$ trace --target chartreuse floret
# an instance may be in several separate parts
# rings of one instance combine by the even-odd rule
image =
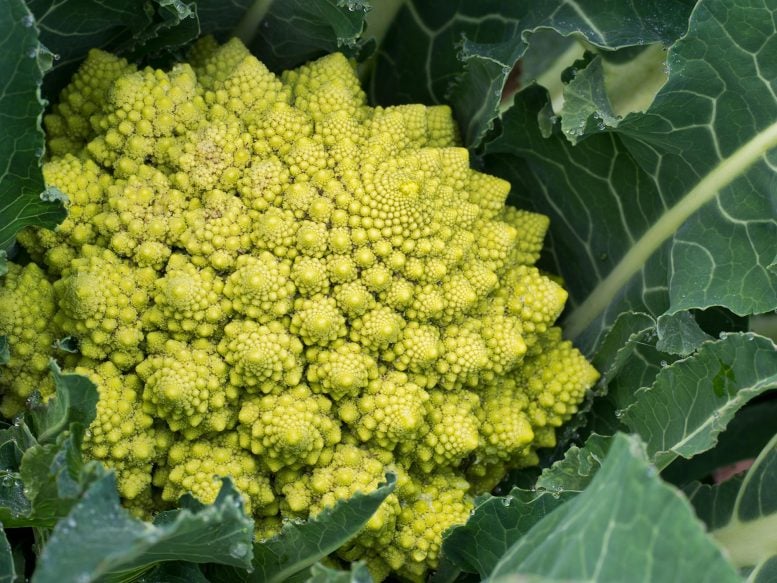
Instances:
[[[143,395],[144,411],[158,419],[164,420],[172,431],[179,431],[186,437],[190,439],[209,432],[220,432],[233,426],[236,418],[235,402],[239,392],[227,383],[227,366],[215,352],[215,347],[204,341],[198,341],[191,346],[174,340],[168,340],[162,345],[160,353],[149,356],[137,366],[136,371],[145,384]]]
[[[139,319],[149,305],[149,292],[155,276],[154,270],[135,268],[120,259],[108,249],[87,245],[82,248],[80,256],[72,260],[69,267],[63,270],[61,278],[53,284],[59,309],[54,318],[54,322],[65,335],[70,335],[78,339],[80,353],[89,358],[100,360],[109,359],[121,369],[127,369],[143,359],[141,344],[145,336]]]
[[[340,428],[332,413],[332,402],[325,397],[313,394],[305,385],[298,385],[279,395],[270,395],[244,400],[238,417],[240,424],[239,430],[241,446],[256,454],[271,471],[277,471],[284,467],[295,469],[305,466],[314,466],[322,459],[331,458],[333,446],[341,440]]]
[[[54,391],[53,381],[47,373],[56,334],[51,321],[56,307],[53,289],[44,272],[34,262],[23,267],[9,262],[8,272],[0,281],[0,336],[5,336],[10,346],[10,360],[0,368],[0,389],[2,393],[0,413],[7,418],[12,418],[24,408],[25,400],[38,389],[44,398],[50,397]]]
[[[262,469],[256,458],[240,448],[238,435],[234,432],[227,432],[195,440],[186,439],[175,442],[170,448],[165,465],[160,468],[154,478],[155,485],[163,487],[162,496],[163,500],[174,502],[185,493],[190,492],[204,503],[214,503],[221,486],[220,476],[229,476],[243,495],[246,510],[260,516],[272,516],[278,512],[278,502],[271,486],[269,477]]]
[[[314,391],[325,393],[332,399],[337,401],[347,396],[354,397],[358,395],[367,387],[368,383],[377,377],[379,373],[377,363],[370,355],[365,353],[360,345],[339,340],[327,349],[310,349],[306,355],[308,360],[307,379]]]
[[[93,218],[93,222],[101,236],[107,239],[107,245],[118,255],[132,259],[138,265],[162,269],[170,256],[172,250],[185,230],[184,212],[189,206],[189,197],[182,191],[174,187],[166,174],[147,164],[132,165],[132,173],[118,179],[106,189],[106,210]]]
[[[106,101],[109,92],[119,77],[135,72],[135,67],[124,60],[98,49],[92,49],[68,86],[61,92],[58,102],[54,105],[52,113],[45,116],[44,121],[47,134],[47,146],[55,156],[78,152],[95,134],[91,121],[92,116],[101,111]]]
[[[376,444],[382,448],[391,451],[398,442],[413,442],[425,433],[425,405],[430,395],[420,387],[408,379],[407,375],[399,372],[393,372],[371,381],[358,398],[345,400],[339,404],[338,413],[343,422],[347,424],[358,438],[362,441]]]
[[[49,390],[43,373],[55,340],[72,335],[79,349],[65,361],[96,378],[102,396],[89,454],[118,469],[123,497],[135,511],[172,503],[188,490],[207,503],[216,497],[219,475],[230,475],[249,502],[260,539],[276,532],[283,520],[304,518],[356,493],[375,489],[390,469],[399,476],[398,487],[361,534],[338,552],[342,559],[367,561],[376,581],[393,574],[418,582],[437,564],[443,530],[466,520],[473,498],[491,488],[511,469],[539,463],[538,448],[554,446],[556,429],[571,417],[598,375],[554,326],[568,296],[558,282],[535,267],[549,222],[545,216],[504,206],[511,184],[473,170],[448,106],[368,107],[352,62],[337,53],[275,76],[236,39],[222,45],[205,38],[195,44],[188,61],[167,71],[135,67],[106,53],[92,52],[47,118],[50,155],[44,166],[45,180],[68,196],[69,218],[56,230],[32,229],[19,236],[34,266],[12,268],[1,290],[0,332],[10,337],[12,363],[2,371],[4,412],[17,412],[33,389]]]
[[[119,493],[130,501],[143,495],[150,488],[152,467],[166,452],[170,445],[171,435],[166,429],[156,426],[153,417],[144,412],[141,397],[144,385],[135,374],[124,375],[111,362],[105,362],[93,368],[75,367],[75,372],[88,377],[96,386],[100,397],[95,418],[85,433],[83,447],[87,456],[101,461],[116,472]]]
[[[176,340],[185,340],[195,337],[210,337],[215,335],[231,311],[231,303],[223,294],[224,282],[210,267],[198,268],[184,255],[176,254],[168,261],[164,276],[156,280],[152,295],[154,306],[144,313],[144,323],[147,328],[155,328],[163,330]]]
[[[97,217],[103,212],[106,202],[106,192],[114,182],[114,178],[89,159],[84,159],[69,153],[59,157],[53,158],[43,164],[43,175],[48,186],[54,187],[67,194],[65,203],[68,213],[66,219],[52,231],[45,228],[29,227],[21,231],[18,236],[19,243],[23,245],[36,262],[46,265],[51,272],[58,274],[74,259],[84,244],[105,243],[106,234],[102,232]]]
[[[262,323],[282,317],[291,311],[295,287],[290,278],[291,271],[288,265],[278,261],[270,252],[263,252],[256,255],[242,255],[238,257],[234,271],[227,279],[224,288],[224,295],[231,300],[233,309],[237,312]]]
[[[386,461],[392,467],[391,456],[379,456],[365,449],[348,444],[341,444],[335,449],[334,454],[310,473],[286,472],[279,474],[276,484],[283,494],[282,509],[292,516],[314,516],[341,500],[347,500],[358,492],[369,492],[385,481]],[[390,494],[367,523],[363,531],[343,549],[338,552],[348,560],[364,556],[366,549],[374,549],[379,553],[397,554],[391,547],[396,534],[397,520],[401,512],[400,500],[396,494]],[[404,472],[397,470],[405,477]]]
[[[303,374],[302,344],[280,321],[273,321],[263,325],[251,320],[234,320],[224,327],[224,336],[218,346],[218,350],[230,367],[229,376],[230,382],[236,389],[250,393],[275,393],[298,386]]]

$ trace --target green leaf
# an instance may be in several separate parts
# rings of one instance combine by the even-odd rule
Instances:
[[[566,452],[563,459],[558,461],[541,473],[536,485],[537,489],[553,492],[582,492],[587,487],[602,464],[608,452],[612,442],[612,438],[599,435],[593,433],[587,440],[583,447],[571,446]]]
[[[45,404],[34,402],[30,409],[31,426],[38,442],[44,444],[52,442],[73,423],[78,423],[84,428],[88,427],[94,419],[96,414],[96,407],[99,396],[96,386],[87,377],[72,373],[62,373],[56,362],[52,360],[50,364],[50,371],[54,378],[56,390],[56,397]]]
[[[201,571],[198,565],[193,563],[176,561],[169,561],[160,564],[143,574],[137,579],[137,583],[209,583]]]
[[[351,565],[351,570],[345,571],[331,568],[321,564],[317,563],[310,568],[310,577],[306,579],[306,583],[374,583],[365,563],[361,561],[357,561]]]
[[[17,575],[12,551],[4,530],[2,523],[0,523],[0,583],[12,583],[17,579]]]
[[[705,341],[712,340],[711,336],[704,331],[690,312],[683,311],[674,314],[661,316],[658,320],[657,325],[658,342],[656,344],[657,349],[672,354],[686,356],[692,353]]]
[[[739,409],[752,398],[777,386],[777,348],[770,340],[751,333],[728,334],[720,340],[703,344],[699,351],[689,358],[675,362],[662,370],[651,387],[641,389],[636,393],[634,402],[625,412],[623,420],[629,428],[645,439],[650,457],[659,468],[664,468],[679,456],[689,458],[714,446],[720,433]]]
[[[383,501],[393,492],[396,485],[396,475],[390,472],[386,477],[386,483],[369,494],[358,493],[348,500],[339,501],[334,507],[326,508],[316,516],[304,522],[287,522],[277,536],[254,545],[253,572],[249,573],[232,569],[218,568],[207,571],[206,575],[215,583],[240,581],[262,583],[279,583],[309,567],[341,546],[359,532]]]
[[[681,486],[695,480],[700,480],[708,476],[716,469],[742,461],[755,458],[775,433],[774,422],[777,417],[777,400],[772,399],[761,402],[751,402],[737,413],[719,436],[715,447],[690,459],[678,458],[662,472],[662,477],[671,483]]]
[[[638,438],[617,433],[601,468],[587,489],[572,500],[562,505],[540,521],[504,555],[491,574],[490,581],[513,575],[537,576],[545,581],[588,580],[602,583],[634,580],[635,574],[643,581],[657,581],[734,582],[740,579],[705,532],[685,498],[670,486],[662,482],[648,461],[643,447]]]
[[[94,463],[84,466],[80,453],[80,438],[70,434],[62,434],[57,442],[33,446],[24,453],[19,474],[24,487],[24,495],[29,501],[30,509],[28,513],[8,525],[19,526],[30,526],[53,527],[57,521],[65,517],[90,483],[102,475],[101,468]]]
[[[201,34],[206,35],[210,34],[223,41],[230,37],[250,6],[256,3],[252,0],[197,0],[196,7],[199,18]]]
[[[181,0],[130,0],[122,2],[111,2],[107,0],[70,0],[63,2],[52,0],[28,0],[28,6],[38,21],[41,32],[41,42],[58,57],[51,71],[46,75],[45,84],[46,94],[52,98],[66,85],[80,63],[91,48],[99,48],[124,55],[132,59],[156,56],[163,52],[178,51],[188,42],[194,40],[200,32],[197,7],[200,2],[185,2]],[[225,21],[235,17],[233,5],[225,3]],[[214,0],[206,1],[212,15]]]
[[[506,551],[526,534],[535,524],[552,511],[574,496],[575,492],[558,492],[530,491],[514,488],[507,496],[499,497],[486,496],[482,499],[465,525],[452,528],[443,539],[443,554],[447,559],[461,570],[478,574],[484,578],[489,575]]]
[[[571,2],[560,1],[503,3],[495,0],[468,0],[461,2],[420,2],[408,1],[398,14],[381,47],[373,81],[373,98],[381,104],[418,102],[452,104],[461,126],[465,144],[472,148],[477,147],[497,116],[503,91],[514,65],[525,53],[532,34],[542,28],[552,28],[562,35],[578,34],[593,45],[610,49],[648,42],[672,42],[684,32],[689,10],[688,3],[677,0],[653,0],[636,4],[610,0],[603,2]]]
[[[763,563],[749,573],[747,580],[747,583],[770,583],[777,580],[777,557],[774,557]]]
[[[564,106],[561,115],[561,124],[562,130],[572,143],[576,143],[580,137],[594,132],[607,126],[617,126],[618,119],[610,103],[604,83],[604,71],[602,58],[598,55],[568,83],[563,90]]]
[[[163,561],[180,560],[196,563],[212,562],[246,568],[250,566],[252,555],[253,521],[245,515],[241,498],[229,479],[225,479],[214,505],[201,506],[196,510],[185,508],[166,513],[163,520],[152,525],[133,518],[120,504],[114,476],[111,472],[93,483],[69,515],[57,524],[39,558],[38,565],[32,579],[33,583],[59,582],[63,580],[84,581],[118,581]]]
[[[45,189],[39,163],[44,151],[44,136],[40,125],[45,104],[41,97],[40,90],[44,73],[51,67],[52,56],[38,41],[38,27],[32,14],[23,0],[8,0],[0,3],[0,88],[0,124],[4,137],[0,142],[0,224],[0,250],[6,250],[13,241],[16,232],[28,225],[55,226],[66,216],[64,208],[59,199],[41,196]]]
[[[772,25],[773,10],[756,1],[745,1],[733,12],[723,0],[701,0],[693,11],[687,35],[668,49],[668,79],[645,114],[632,113],[607,133],[594,135],[572,148],[558,130],[550,139],[543,139],[536,121],[548,101],[540,90],[522,92],[503,119],[503,133],[485,147],[488,153],[523,157],[533,178],[516,177],[516,188],[525,187],[517,198],[550,215],[555,261],[569,287],[571,308],[565,329],[592,354],[606,330],[623,311],[639,311],[655,316],[720,305],[740,315],[774,310],[777,304],[777,275],[768,268],[773,262],[777,222],[769,201],[774,179],[770,150],[777,142],[777,104],[767,71],[777,57],[777,33]],[[509,157],[499,163],[502,169],[510,162]]]
[[[102,475],[100,466],[93,462],[85,465],[80,454],[82,431],[93,420],[96,410],[97,390],[88,379],[75,374],[62,374],[52,361],[51,371],[55,378],[57,393],[46,405],[36,404],[31,407],[29,416],[38,439],[34,436],[23,419],[0,433],[0,520],[10,527],[51,527],[68,513],[87,487]]]
[[[341,51],[350,56],[355,55],[362,45],[360,39],[364,26],[365,17],[370,8],[369,2],[362,0],[286,0],[279,2],[273,2],[258,28],[257,35],[249,45],[250,50],[257,55],[267,67],[276,72],[296,67],[308,61],[332,52]]]
[[[713,536],[726,551],[733,564],[738,567],[755,567],[765,573],[773,570],[775,565],[766,566],[767,562],[774,561],[777,556],[777,490],[774,486],[777,481],[777,433],[765,447],[745,476],[727,481],[717,486],[710,486],[699,484],[688,488],[689,497],[700,517],[708,524]]]

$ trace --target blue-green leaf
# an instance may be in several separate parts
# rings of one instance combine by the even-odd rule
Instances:
[[[586,490],[542,519],[504,555],[491,574],[489,581],[501,581],[503,577],[519,575],[546,581],[586,580],[601,583],[629,581],[655,581],[736,582],[740,579],[694,515],[689,503],[678,491],[661,481],[648,461],[643,447],[637,438],[617,433],[601,467]]]
[[[250,566],[252,557],[253,522],[244,512],[241,498],[229,480],[224,480],[221,491],[213,505],[201,505],[196,509],[185,508],[173,511],[159,524],[145,523],[131,516],[120,504],[114,475],[109,473],[92,484],[67,517],[57,524],[39,558],[38,565],[32,579],[33,583],[57,583],[64,580],[81,581],[118,581],[130,574],[137,574],[161,561],[180,560],[196,563],[217,563],[246,568]]]
[[[41,96],[42,77],[51,66],[52,56],[38,40],[38,25],[24,0],[8,0],[0,3],[0,125],[3,135],[0,145],[0,251],[7,250],[19,230],[28,225],[54,226],[64,219],[65,211],[60,200],[42,195],[45,189],[39,163],[44,152],[44,138],[41,123],[45,103]]]
[[[751,333],[728,334],[720,340],[703,344],[699,351],[686,359],[678,361],[662,369],[651,387],[640,389],[634,396],[634,402],[626,410],[623,419],[627,426],[645,439],[650,457],[659,468],[664,468],[679,456],[689,458],[714,446],[720,433],[739,409],[751,399],[770,389],[777,388],[777,346],[770,340]]]

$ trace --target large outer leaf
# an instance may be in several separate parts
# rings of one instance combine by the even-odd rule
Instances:
[[[615,0],[580,0],[573,2],[562,0],[505,3],[498,0],[466,0],[459,2],[409,0],[398,14],[381,47],[373,81],[373,97],[381,104],[418,102],[429,103],[451,103],[461,125],[465,143],[475,149],[496,117],[503,89],[513,67],[526,50],[528,36],[540,27],[550,27],[564,35],[578,33],[593,45],[612,48],[647,42],[672,42],[684,32],[690,3],[679,0],[653,0],[638,2]]]
[[[686,489],[698,514],[708,525],[713,535],[727,551],[733,563],[739,567],[758,567],[763,577],[767,571],[775,572],[773,563],[777,558],[777,488],[777,434],[762,451],[745,476],[732,479],[719,485],[709,486],[696,483]]]
[[[45,85],[47,95],[52,99],[67,82],[90,48],[101,48],[136,59],[156,55],[164,51],[178,51],[199,35],[201,30],[198,10],[202,10],[208,17],[218,16],[204,28],[204,32],[223,33],[225,27],[233,27],[241,16],[246,4],[244,0],[221,1],[217,0],[200,0],[196,2],[185,2],[181,0],[127,0],[120,2],[105,0],[28,0],[28,4],[39,23],[42,43],[58,57],[51,72],[46,76]]]
[[[253,521],[245,515],[240,496],[227,479],[212,506],[196,505],[166,513],[163,519],[152,525],[135,519],[120,504],[113,473],[94,482],[69,515],[57,524],[41,554],[32,581],[36,583],[58,583],[64,580],[87,582],[101,580],[120,580],[162,561],[181,560],[198,563],[214,562],[243,567],[250,566],[252,555]]]
[[[749,333],[728,335],[718,341],[705,343],[695,355],[663,368],[651,387],[642,389],[634,395],[634,402],[625,412],[623,422],[646,441],[649,454],[659,468],[665,467],[679,456],[689,458],[714,446],[720,433],[739,409],[751,399],[770,389],[777,388],[777,346],[768,339]]]
[[[704,531],[686,499],[673,488],[662,482],[647,461],[644,450],[638,438],[617,433],[601,468],[586,490],[545,517],[508,551],[493,571],[489,580],[496,581],[507,575],[539,576],[544,581],[596,581],[600,583],[630,581],[685,581],[726,583],[740,580]]]
[[[23,0],[4,0],[0,5],[0,127],[3,137],[0,141],[0,252],[6,249],[12,242],[16,232],[25,226],[33,224],[53,227],[66,216],[61,201],[54,196],[41,197],[44,185],[39,163],[44,151],[44,138],[40,123],[44,107],[40,92],[43,75],[51,67],[51,54],[38,42],[38,30],[33,16]]]
[[[777,417],[777,399],[768,399],[761,402],[751,403],[738,412],[720,436],[714,448],[690,459],[678,458],[662,472],[662,477],[671,483],[681,486],[695,480],[703,479],[719,468],[743,461],[754,459],[775,433],[774,422]]]
[[[272,3],[258,28],[254,42],[249,45],[252,51],[272,70],[279,71],[296,67],[307,61],[331,52],[340,51],[353,54],[358,50],[366,13],[370,8],[369,3],[362,0],[283,0]]]
[[[740,315],[774,310],[777,305],[777,274],[772,268],[777,221],[773,200],[777,179],[773,170],[774,154],[767,154],[777,142],[777,101],[775,97],[777,50],[777,32],[773,24],[775,9],[755,0],[739,0],[736,11],[724,0],[702,0],[693,11],[688,34],[668,51],[669,78],[647,113],[628,115],[616,129],[593,136],[573,148],[558,133],[548,140],[541,137],[536,120],[546,101],[538,91],[524,92],[505,116],[503,134],[487,146],[486,152],[520,156],[528,162],[516,169],[511,156],[494,161],[493,168],[515,180],[519,200],[551,216],[556,264],[568,283],[573,310],[567,320],[567,331],[592,353],[604,331],[623,311],[639,311],[666,318],[687,309],[721,305]]]

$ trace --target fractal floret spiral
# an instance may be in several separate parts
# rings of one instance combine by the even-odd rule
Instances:
[[[150,515],[173,504],[187,491],[206,503],[215,500],[222,475],[231,477],[255,519],[258,539],[272,536],[285,520],[305,519],[359,492],[371,492],[393,471],[398,484],[360,534],[336,553],[345,561],[364,559],[377,581],[393,573],[415,581],[437,566],[445,529],[466,521],[476,495],[492,490],[508,470],[538,464],[537,449],[554,446],[557,428],[570,419],[599,375],[554,325],[568,295],[557,281],[536,267],[548,222],[544,216],[506,206],[509,182],[472,170],[448,106],[369,107],[352,62],[337,53],[275,76],[236,39],[221,45],[206,37],[195,45],[187,60],[168,71],[137,67],[116,56],[93,49],[45,120],[49,148],[44,168],[46,183],[66,195],[68,216],[56,229],[28,228],[17,237],[30,259],[26,266],[12,264],[0,284],[0,331],[12,347],[10,363],[0,370],[3,415],[16,415],[35,390],[47,399],[55,390],[46,370],[50,357],[94,381],[100,395],[97,416],[84,435],[85,455],[115,470],[121,495],[132,512]],[[72,338],[78,352],[58,353],[56,339]]]

